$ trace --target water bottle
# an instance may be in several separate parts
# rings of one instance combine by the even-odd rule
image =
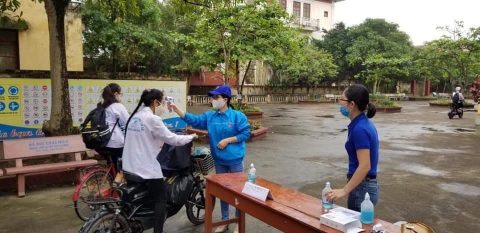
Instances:
[[[256,179],[256,170],[253,163],[250,164],[250,169],[248,173],[248,182],[255,183]]]
[[[328,210],[333,208],[333,201],[328,201],[327,198],[327,194],[332,191],[332,189],[330,183],[331,182],[326,182],[325,188],[322,191],[322,206],[324,210],[328,211]]]
[[[361,222],[364,224],[373,224],[374,222],[374,206],[372,202],[370,201],[370,197],[368,193],[368,191],[365,195],[365,199],[364,200],[361,204]]]

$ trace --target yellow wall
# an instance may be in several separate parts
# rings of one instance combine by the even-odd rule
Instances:
[[[49,55],[49,38],[47,17],[43,3],[40,3],[29,0],[21,0],[21,7],[17,12],[23,11],[23,17],[27,22],[29,27],[28,30],[19,32],[19,46],[20,70],[50,70]],[[83,58],[82,35],[82,24],[80,14],[70,12],[65,17],[65,32],[66,46],[67,68],[68,71],[83,71]]]

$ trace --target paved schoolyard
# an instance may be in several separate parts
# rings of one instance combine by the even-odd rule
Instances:
[[[448,120],[447,108],[429,107],[427,102],[402,102],[402,114],[378,114],[373,120],[378,129],[381,142],[379,173],[379,181],[381,186],[380,201],[376,208],[377,216],[387,221],[410,220],[420,220],[426,222],[440,232],[479,232],[480,226],[480,162],[480,128],[475,128],[474,123],[475,112],[466,112],[463,119]],[[347,160],[344,144],[348,120],[340,115],[336,104],[292,105],[260,105],[264,111],[264,125],[271,127],[271,131],[267,137],[249,144],[245,163],[255,162],[258,175],[284,185],[318,197],[326,181],[331,181],[334,188],[344,186]],[[26,198],[17,198],[14,192],[0,193],[0,233],[41,232],[78,232],[82,223],[75,215],[71,201],[73,186],[68,186],[28,189]],[[167,220],[165,232],[203,232],[202,226],[192,227],[183,211]],[[247,232],[277,232],[276,230],[252,218],[247,218]],[[190,107],[191,112],[200,112],[208,108],[205,106]],[[338,203],[345,206],[345,200]],[[219,210],[215,210],[217,217]]]

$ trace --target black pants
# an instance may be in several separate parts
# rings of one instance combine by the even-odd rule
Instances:
[[[147,184],[151,197],[154,201],[155,204],[154,209],[155,214],[154,225],[154,233],[163,233],[163,228],[166,217],[167,190],[165,182],[163,178],[161,179],[151,179],[147,180]]]
[[[121,170],[121,164],[119,164],[119,159],[122,158],[123,152],[123,147],[121,148],[111,148],[108,147],[104,148],[104,151],[109,152],[109,153],[111,157],[112,162],[114,165],[117,172]]]

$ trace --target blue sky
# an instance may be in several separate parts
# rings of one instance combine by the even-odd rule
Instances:
[[[380,0],[344,0],[344,1],[336,3],[335,8],[334,22],[343,22],[348,26],[356,25],[361,23],[367,18],[383,18],[390,22],[398,24],[401,30],[409,34],[415,46],[420,45],[427,41],[440,38],[444,33],[436,29],[437,26],[454,25],[454,20],[464,20],[466,28],[475,27],[480,27],[480,0]]]

